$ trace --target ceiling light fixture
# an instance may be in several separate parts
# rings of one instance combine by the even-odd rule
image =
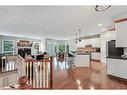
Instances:
[[[101,22],[99,25],[98,23],[98,26],[102,26]]]
[[[95,7],[95,11],[100,12],[104,11],[110,8],[112,6],[110,5],[96,5]]]
[[[103,32],[107,30],[105,29],[104,27],[102,30]]]

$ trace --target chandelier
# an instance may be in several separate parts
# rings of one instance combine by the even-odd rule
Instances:
[[[101,12],[106,10],[110,8],[112,6],[110,5],[97,5],[96,4],[95,9],[97,12]]]

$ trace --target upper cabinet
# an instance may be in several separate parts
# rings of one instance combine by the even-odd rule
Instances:
[[[87,39],[80,41],[82,42],[77,43],[77,47],[84,47],[89,45],[93,45],[91,46],[93,47],[97,48],[95,47],[99,48],[100,46],[100,38],[95,38],[91,39]]]
[[[116,33],[116,47],[127,47],[127,21],[121,21],[123,22],[119,22],[115,23]]]

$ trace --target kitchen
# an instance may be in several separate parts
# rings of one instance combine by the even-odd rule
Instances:
[[[90,67],[90,61],[93,60],[99,61],[107,65],[107,75],[109,75],[117,77],[121,79],[127,79],[127,75],[126,71],[127,65],[127,39],[126,41],[127,37],[126,38],[127,32],[125,31],[127,28],[127,18],[122,17],[124,18],[120,19],[118,19],[114,21],[115,26],[108,30],[108,31],[100,33],[100,34],[98,37],[94,37],[88,36],[92,38],[86,39],[82,39],[82,41],[77,43],[76,42],[77,54],[75,59],[76,67]]]

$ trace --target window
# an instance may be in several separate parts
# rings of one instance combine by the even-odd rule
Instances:
[[[39,52],[39,43],[38,42],[34,42],[34,46],[33,44],[34,48],[34,54],[38,54]]]
[[[59,43],[58,48],[60,53],[61,52],[65,52],[65,43]]]
[[[14,51],[14,41],[8,40],[3,40],[2,43],[2,49],[3,53],[8,54],[12,54]]]

